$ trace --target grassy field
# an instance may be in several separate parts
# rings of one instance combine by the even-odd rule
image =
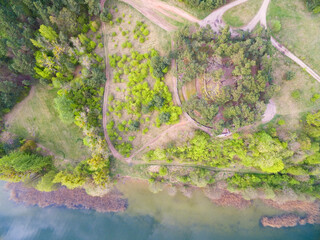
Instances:
[[[223,18],[224,22],[233,27],[241,27],[249,23],[256,14],[260,8],[262,4],[263,0],[250,0],[233,8],[227,11],[223,16]]]
[[[34,95],[18,104],[11,112],[6,122],[7,129],[12,132],[22,137],[34,139],[40,144],[47,148],[60,158],[72,160],[74,162],[78,162],[85,159],[90,156],[87,148],[83,144],[81,130],[73,124],[69,125],[64,124],[60,119],[53,105],[53,100],[56,95],[56,90],[39,85],[36,85]]]
[[[299,121],[302,115],[309,111],[319,109],[320,99],[313,101],[311,100],[314,95],[320,93],[320,84],[315,80],[307,73],[297,65],[287,58],[282,55],[277,51],[273,60],[273,65],[275,81],[276,84],[281,86],[281,90],[276,94],[274,98],[277,108],[277,114],[284,118],[287,124],[285,125],[290,129],[294,129],[298,127]],[[286,75],[288,71],[294,72],[295,73],[291,80],[286,80]],[[299,97],[292,97],[294,91],[299,92]]]
[[[272,32],[276,39],[301,59],[318,73],[320,73],[320,54],[319,56],[320,48],[320,14],[314,14],[308,11],[303,0],[298,0],[294,1],[290,0],[284,0],[280,1],[276,0],[272,0],[270,4],[267,18],[268,20],[268,25],[272,28],[274,21],[280,21],[282,28],[278,33]]]

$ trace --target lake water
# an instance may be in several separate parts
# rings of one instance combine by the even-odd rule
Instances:
[[[0,239],[11,240],[29,239],[36,240],[66,239],[71,240],[127,240],[150,240],[187,240],[195,239],[204,240],[208,239],[213,240],[265,240],[320,240],[320,226],[307,225],[294,228],[286,228],[280,229],[264,228],[259,225],[259,220],[262,215],[273,215],[281,212],[258,203],[247,209],[240,210],[215,206],[200,192],[195,192],[190,200],[178,192],[174,197],[169,196],[166,191],[156,194],[151,193],[144,183],[134,182],[119,186],[129,200],[129,209],[124,213],[108,214],[84,210],[73,210],[62,208],[50,208],[26,207],[22,205],[18,205],[8,200],[9,194],[4,188],[4,183],[0,183]]]

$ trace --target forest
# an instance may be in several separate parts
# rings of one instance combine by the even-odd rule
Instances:
[[[190,82],[198,81],[200,86],[195,95],[185,101],[182,108],[191,115],[190,116],[203,125],[213,128],[215,132],[220,134],[224,128],[235,129],[251,124],[261,119],[261,116],[264,112],[265,106],[269,101],[277,87],[272,82],[272,73],[270,52],[271,50],[268,35],[266,32],[247,34],[232,38],[228,27],[222,30],[221,34],[215,34],[210,27],[201,29],[194,27],[192,28],[186,27],[179,32],[177,39],[178,44],[177,54],[177,71],[180,87]]]
[[[1,159],[3,164],[1,178],[26,181],[33,179],[32,184],[39,189],[49,191],[58,183],[72,188],[81,186],[86,182],[92,182],[97,185],[103,185],[109,182],[109,175],[108,150],[104,141],[102,127],[102,109],[103,85],[106,80],[104,72],[104,58],[98,54],[98,49],[103,47],[101,34],[97,32],[102,24],[100,18],[108,22],[113,18],[107,9],[100,13],[100,2],[95,0],[85,0],[81,1],[67,0],[56,1],[44,0],[33,1],[27,0],[19,1],[1,1],[0,17],[1,53],[1,67],[6,70],[1,72],[1,101],[5,103],[1,107],[1,113],[7,113],[19,98],[21,92],[30,85],[30,79],[37,79],[41,84],[60,89],[53,103],[62,121],[68,124],[77,124],[84,132],[84,144],[92,151],[92,157],[75,167],[70,166],[66,169],[55,169],[51,157],[42,157],[38,150],[36,143],[32,140],[24,140],[18,137],[2,144],[2,154],[6,156]],[[42,158],[46,160],[40,164]]]

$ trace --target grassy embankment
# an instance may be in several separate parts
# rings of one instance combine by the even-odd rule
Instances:
[[[289,1],[291,0],[276,1],[272,0],[269,7],[268,16],[268,24],[271,29],[274,21],[280,21],[282,27],[280,31],[276,33],[272,33],[275,38],[282,44],[304,61],[308,65],[313,68],[316,72],[320,73],[320,57],[318,53],[320,51],[320,47],[315,43],[320,41],[320,15],[315,15],[309,12],[302,1]],[[305,113],[319,108],[319,99],[315,98],[320,91],[320,84],[296,64],[286,57],[275,51],[273,65],[275,82],[281,86],[281,91],[274,97],[277,107],[277,114],[284,118],[287,123],[286,127],[293,129],[298,127],[300,117]],[[294,73],[291,81],[286,79],[286,75],[289,71]]]
[[[68,159],[75,163],[85,159],[89,154],[87,147],[83,145],[81,130],[73,124],[69,125],[63,123],[60,119],[53,105],[53,100],[56,96],[56,90],[39,85],[36,85],[34,94],[31,98],[21,102],[12,110],[6,123],[8,126],[8,131],[16,134],[24,138],[35,139],[40,144],[51,151],[53,154],[62,159]]]
[[[240,27],[244,26],[249,23],[259,10],[263,1],[264,0],[248,0],[248,1],[233,8],[227,11],[223,16],[223,18],[224,22],[233,27]]]

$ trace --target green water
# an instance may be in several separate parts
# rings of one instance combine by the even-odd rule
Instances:
[[[129,208],[125,213],[115,214],[105,214],[84,210],[73,210],[62,208],[49,208],[27,207],[8,201],[9,193],[4,190],[4,183],[0,183],[0,239],[16,240],[21,239],[39,239],[43,240],[60,239],[76,240],[80,239],[97,240],[105,239],[110,240],[142,240],[146,239],[183,240],[195,239],[204,240],[208,239],[213,240],[248,240],[255,239],[282,240],[286,239],[291,240],[320,240],[320,227],[309,225],[300,227],[279,229],[263,228],[259,225],[259,220],[262,215],[272,215],[280,212],[264,206],[258,202],[248,209],[242,210],[214,206],[201,192],[195,192],[190,199],[178,193],[173,197],[168,195],[166,191],[156,194],[151,193],[145,184],[134,182],[132,183],[120,184],[119,189],[123,190],[129,201]]]

